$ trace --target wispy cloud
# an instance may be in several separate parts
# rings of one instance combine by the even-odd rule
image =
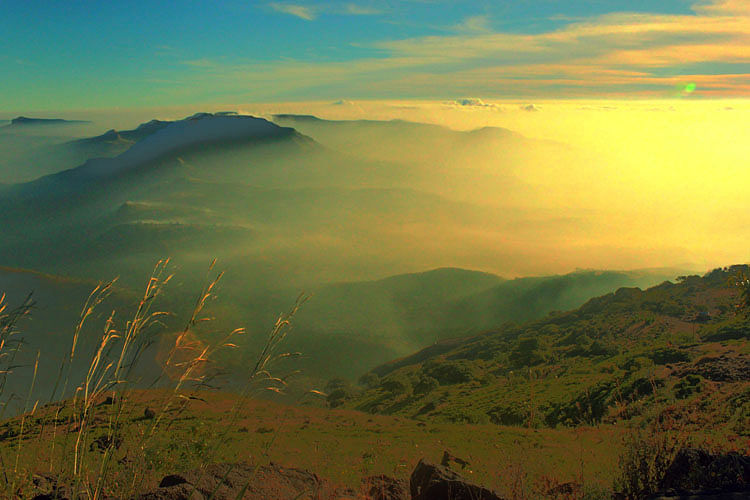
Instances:
[[[350,2],[346,3],[337,2],[335,3],[327,3],[325,2],[310,4],[279,2],[271,2],[268,6],[278,12],[310,21],[314,20],[322,14],[329,14],[359,16],[366,16],[379,15],[386,12],[382,9],[368,5]]]
[[[278,12],[294,16],[306,20],[310,21],[315,19],[317,14],[314,8],[302,5],[285,3],[272,2],[267,5]]]
[[[480,15],[478,16],[473,16],[465,18],[462,22],[452,27],[452,31],[460,33],[489,33],[491,30],[488,16],[484,15]]]
[[[653,97],[688,96],[677,90],[690,83],[696,91],[690,95],[736,97],[750,97],[750,15],[745,2],[726,0],[710,3],[695,4],[693,15],[662,15],[627,13],[600,15],[569,23],[560,28],[538,33],[492,32],[487,17],[468,18],[455,26],[452,34],[380,42],[367,46],[369,57],[336,62],[282,61],[261,64],[247,63],[205,68],[196,63],[190,64],[207,79],[220,80],[227,85],[272,98],[303,97],[334,99],[341,95],[356,97],[413,97],[442,99],[458,95],[534,99],[540,97]],[[328,10],[305,12],[309,18]],[[372,48],[380,50],[381,57],[372,57]],[[249,79],[258,87],[247,89]],[[320,4],[320,9],[331,8],[331,4]]]
[[[361,5],[353,3],[348,3],[343,6],[343,12],[350,15],[378,15],[383,13],[383,10],[369,6]]]

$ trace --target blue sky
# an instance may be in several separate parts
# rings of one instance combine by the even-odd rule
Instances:
[[[94,108],[292,100],[442,98],[471,95],[489,98],[540,97],[664,97],[680,94],[679,86],[696,81],[696,92],[708,97],[750,96],[750,2],[743,0],[692,1],[688,0],[480,0],[225,1],[132,1],[128,2],[3,0],[0,9],[0,110]]]

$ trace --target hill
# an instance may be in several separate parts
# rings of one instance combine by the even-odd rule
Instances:
[[[73,125],[87,123],[91,122],[80,120],[71,120],[56,118],[31,118],[23,116],[19,116],[10,120],[10,122],[6,127],[28,127],[54,125],[54,126],[65,125]]]
[[[35,119],[19,117],[0,128],[0,183],[14,183],[30,181],[40,176],[56,172],[65,168],[69,168],[83,162],[86,158],[72,153],[64,144],[69,141],[84,137],[97,127],[91,122],[56,119]]]
[[[320,376],[343,377],[354,380],[372,367],[443,340],[475,335],[509,322],[541,318],[552,311],[579,306],[591,296],[612,291],[622,286],[648,286],[676,276],[670,273],[606,272],[579,272],[566,275],[507,280],[486,273],[448,268],[419,273],[393,276],[382,280],[333,284],[308,288],[311,298],[299,312],[295,322],[296,334],[290,345],[307,355],[301,364]]]
[[[694,428],[723,426],[746,437],[750,412],[750,360],[747,346],[750,324],[745,316],[734,314],[739,290],[728,282],[738,272],[748,270],[744,265],[712,271],[704,276],[690,276],[643,290],[627,287],[591,300],[573,311],[553,313],[542,319],[520,324],[511,324],[475,337],[440,342],[410,356],[381,366],[362,379],[367,386],[360,394],[340,390],[334,404],[372,412],[407,416],[431,421],[484,422],[535,427],[602,423],[633,419],[676,419]]]

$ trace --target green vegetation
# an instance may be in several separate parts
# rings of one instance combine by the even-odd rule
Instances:
[[[400,415],[428,421],[487,423],[528,426],[534,428],[658,420],[664,412],[681,415],[696,429],[705,426],[746,437],[750,422],[750,401],[746,397],[750,364],[744,334],[750,326],[746,318],[733,312],[739,291],[727,280],[746,270],[745,266],[715,270],[703,277],[687,276],[676,284],[666,283],[644,291],[629,287],[588,301],[581,308],[523,324],[509,324],[488,333],[435,346],[398,361],[374,369],[366,384],[343,405],[368,412]]]

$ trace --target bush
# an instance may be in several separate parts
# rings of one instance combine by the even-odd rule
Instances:
[[[444,362],[433,362],[428,364],[424,367],[424,371],[427,376],[436,379],[440,385],[449,385],[468,382],[474,379],[473,373],[470,367],[466,362],[460,361],[446,361]]]
[[[433,377],[427,376],[423,376],[415,386],[414,389],[414,393],[418,395],[424,395],[429,393],[436,389],[439,385],[438,380]]]
[[[619,458],[619,468],[615,482],[615,489],[631,499],[640,499],[649,497],[657,491],[660,483],[683,443],[681,439],[672,434],[656,431],[632,430],[625,438],[623,450]]]
[[[655,364],[660,365],[668,364],[670,363],[685,362],[691,360],[687,353],[678,349],[672,348],[659,348],[661,349],[656,349],[649,353],[648,356]]]
[[[380,384],[380,378],[376,373],[368,372],[361,376],[359,380],[359,384],[369,389],[377,388]]]
[[[537,365],[545,360],[540,351],[541,348],[540,343],[537,337],[520,338],[517,345],[510,354],[510,360],[518,367]]]
[[[328,403],[331,408],[335,408],[342,405],[345,401],[351,398],[356,393],[350,388],[338,388],[329,393],[326,399]]]
[[[717,329],[715,332],[705,336],[703,340],[706,341],[718,341],[735,340],[750,339],[750,324],[746,323],[738,323],[723,326]]]
[[[517,405],[511,406],[498,406],[489,411],[488,414],[492,423],[500,425],[513,426],[520,426],[526,423],[528,414],[528,410]]]
[[[594,340],[590,345],[587,350],[587,356],[612,356],[617,354],[617,348],[613,346],[607,345],[602,342],[598,340]]]
[[[382,389],[394,395],[406,393],[410,388],[410,384],[405,380],[397,376],[389,376],[382,380],[380,386]]]
[[[684,399],[697,392],[701,392],[701,377],[692,374],[688,374],[677,383],[674,388],[675,392],[675,396],[679,399]]]

